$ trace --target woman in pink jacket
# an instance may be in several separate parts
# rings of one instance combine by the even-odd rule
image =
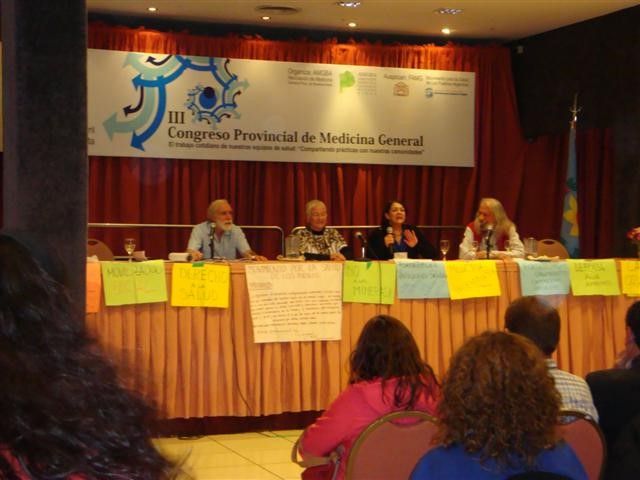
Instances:
[[[337,464],[336,480],[343,478],[346,470],[345,461],[356,438],[367,426],[380,417],[391,412],[405,410],[419,410],[434,414],[439,396],[439,385],[431,367],[422,360],[413,336],[406,326],[394,317],[383,315],[378,315],[369,320],[362,330],[355,349],[350,356],[350,374],[349,385],[332,403],[319,419],[303,433],[299,446],[299,452],[303,458],[331,456]],[[335,473],[327,469],[328,478]]]

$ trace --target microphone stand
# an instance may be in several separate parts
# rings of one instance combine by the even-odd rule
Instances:
[[[210,245],[211,259],[214,259],[215,256],[214,251],[214,241],[215,227],[215,223],[212,222],[210,225],[210,233],[209,237],[210,241]]]
[[[486,240],[485,238],[486,246],[486,259],[490,259],[491,246],[491,242],[490,242],[493,231],[492,229],[488,229],[486,233]]]
[[[367,244],[367,240],[361,232],[357,232],[355,236],[361,241],[361,257],[353,260],[357,261],[366,262],[370,261],[370,259],[366,257]]]

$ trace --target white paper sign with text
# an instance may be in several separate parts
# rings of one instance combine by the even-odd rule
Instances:
[[[341,336],[342,310],[342,264],[335,262],[299,263],[261,263],[246,265],[246,276],[255,343],[330,340],[339,340]]]

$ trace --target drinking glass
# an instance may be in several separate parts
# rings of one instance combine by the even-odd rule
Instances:
[[[124,248],[126,252],[129,257],[128,261],[131,262],[132,260],[132,255],[135,250],[136,244],[136,242],[134,238],[125,238],[124,241]]]
[[[446,255],[449,250],[450,246],[450,242],[446,239],[442,239],[441,241],[440,239],[440,250],[443,256],[443,261],[446,261]]]

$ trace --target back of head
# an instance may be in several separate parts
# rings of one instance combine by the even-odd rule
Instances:
[[[469,453],[477,453],[481,460],[494,459],[501,465],[509,465],[515,462],[531,465],[540,451],[555,443],[555,427],[560,406],[560,398],[540,352],[533,344],[523,337],[503,332],[486,332],[467,341],[452,357],[449,370],[444,378],[439,413],[441,421],[439,436],[444,445],[459,444]]]
[[[398,388],[394,399],[397,405],[405,396],[401,389],[410,388],[410,398],[409,403],[412,405],[421,387],[425,386],[423,382],[435,382],[435,377],[432,370],[422,359],[416,343],[409,329],[396,318],[385,315],[379,315],[372,318],[365,324],[350,358],[350,383],[378,379],[386,380],[399,377]]]
[[[637,301],[631,305],[627,311],[626,316],[625,323],[630,329],[634,336],[635,342],[640,348],[640,301]]]
[[[559,341],[560,327],[560,316],[555,308],[536,297],[521,297],[510,304],[505,314],[505,326],[511,333],[515,333],[526,337],[538,346],[545,355],[550,356],[556,349]]]
[[[29,476],[36,478],[65,478],[72,473],[84,474],[89,478],[164,478],[172,466],[157,453],[150,441],[147,426],[153,410],[138,396],[127,391],[119,385],[116,371],[100,354],[84,328],[82,315],[73,308],[65,287],[50,276],[25,246],[8,235],[0,235],[0,367],[3,383],[0,393],[0,410],[3,424],[0,430],[0,442],[23,467]],[[11,468],[6,461],[0,461],[0,478],[11,478]]]

